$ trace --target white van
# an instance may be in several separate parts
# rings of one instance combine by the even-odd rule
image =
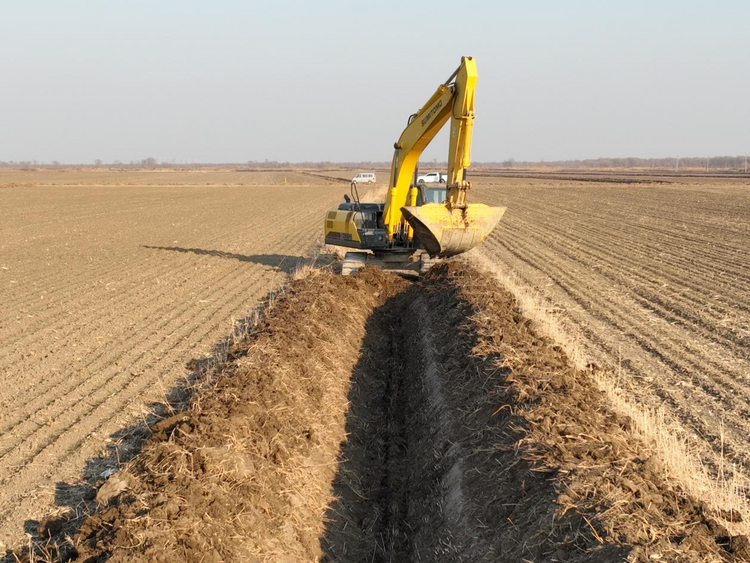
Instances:
[[[352,179],[352,183],[365,183],[370,184],[376,182],[376,177],[374,173],[359,173]]]

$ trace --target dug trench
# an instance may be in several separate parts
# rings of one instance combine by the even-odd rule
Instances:
[[[221,376],[196,394],[189,409],[159,423],[141,452],[102,484],[95,496],[100,508],[74,525],[45,522],[40,530],[66,530],[13,555],[18,558],[86,561],[400,561],[743,561],[750,557],[746,536],[731,535],[715,516],[670,484],[649,449],[633,437],[629,420],[612,413],[586,373],[575,370],[560,347],[536,333],[511,296],[484,275],[459,261],[437,265],[419,281],[408,281],[369,267],[351,278],[319,270],[293,282],[252,333],[235,344]]]

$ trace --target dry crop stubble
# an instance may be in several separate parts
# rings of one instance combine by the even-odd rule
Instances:
[[[659,443],[665,463],[686,488],[718,509],[748,514],[747,447],[746,439],[750,398],[747,324],[750,234],[745,218],[750,208],[745,182],[713,180],[670,180],[670,184],[621,185],[607,179],[594,185],[571,181],[488,178],[476,183],[478,196],[491,203],[509,205],[504,221],[476,254],[487,269],[500,273],[503,283],[523,298],[525,309],[572,352],[582,366],[593,362],[614,403],[633,416],[644,434]]]
[[[609,372],[592,364],[586,350],[585,341],[578,328],[567,319],[559,314],[559,308],[520,283],[516,276],[507,273],[493,261],[480,253],[476,252],[467,257],[467,261],[496,277],[503,286],[515,296],[524,314],[534,321],[539,331],[562,346],[575,366],[583,372],[587,373],[605,395],[613,410],[631,419],[634,433],[645,443],[652,444],[667,478],[678,484],[691,496],[705,503],[725,526],[736,534],[747,535],[750,531],[748,524],[750,520],[750,481],[734,468],[729,472],[724,473],[725,463],[724,457],[719,458],[719,474],[715,475],[706,467],[690,442],[685,437],[684,429],[662,409],[653,409],[638,403],[633,396],[622,389],[622,370]]]

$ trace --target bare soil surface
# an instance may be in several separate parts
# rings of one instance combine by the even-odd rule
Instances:
[[[580,327],[582,342],[597,365],[619,376],[619,383],[635,399],[654,408],[664,408],[677,417],[707,464],[717,471],[731,472],[731,464],[750,473],[750,303],[750,191],[749,181],[687,178],[668,178],[669,184],[651,183],[640,177],[637,184],[625,184],[602,175],[597,182],[547,179],[481,178],[474,181],[474,197],[480,201],[509,207],[504,219],[478,252],[558,306],[560,313]]]
[[[189,409],[155,424],[143,451],[102,484],[94,496],[99,509],[86,519],[50,518],[40,528],[51,540],[35,552],[53,560],[99,561],[571,561],[742,561],[750,555],[746,537],[732,537],[697,504],[663,481],[658,464],[631,433],[629,420],[610,413],[586,373],[575,370],[559,347],[536,333],[511,296],[485,275],[459,262],[439,265],[414,284],[369,267],[350,279],[317,270],[297,281],[267,310],[263,322],[235,346],[222,374],[195,396]]]
[[[323,212],[340,200],[353,171],[266,172],[210,169],[137,171],[81,170],[0,171],[0,400],[0,544],[19,546],[28,532],[35,540],[33,553],[18,551],[5,558],[95,561],[364,561],[615,561],[743,561],[749,559],[747,538],[730,535],[709,512],[664,481],[658,463],[632,435],[629,421],[607,411],[602,398],[553,343],[536,335],[509,295],[467,266],[444,265],[416,284],[369,270],[353,280],[318,272],[296,283],[248,338],[236,344],[217,384],[201,377],[234,325],[317,250]],[[730,474],[733,466],[749,471],[750,287],[750,195],[747,182],[698,178],[587,177],[474,178],[474,200],[510,208],[480,253],[553,301],[580,330],[588,354],[646,406],[667,407],[681,422],[708,465]],[[196,380],[205,384],[187,411],[178,410]]]
[[[231,331],[233,320],[243,317],[270,289],[285,281],[288,273],[314,253],[322,237],[320,222],[327,208],[337,203],[345,189],[327,181],[294,173],[210,172],[125,172],[68,170],[31,172],[0,171],[0,309],[0,463],[0,546],[14,544],[35,528],[34,522],[56,505],[79,506],[81,485],[129,456],[126,428],[152,414],[151,402],[160,401],[191,374],[185,363],[194,358],[199,365],[213,354],[212,346]]]

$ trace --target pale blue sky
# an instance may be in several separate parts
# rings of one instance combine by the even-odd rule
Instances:
[[[750,3],[746,1],[500,2],[444,1],[418,2],[377,1],[359,2],[119,1],[0,1],[0,159],[76,162],[136,160],[151,156],[164,160],[218,162],[276,159],[280,160],[387,161],[407,118],[459,64],[461,54],[476,56],[479,74],[473,160],[594,158],[602,156],[645,156],[741,154],[750,150]],[[443,134],[424,156],[444,160],[448,144]]]

